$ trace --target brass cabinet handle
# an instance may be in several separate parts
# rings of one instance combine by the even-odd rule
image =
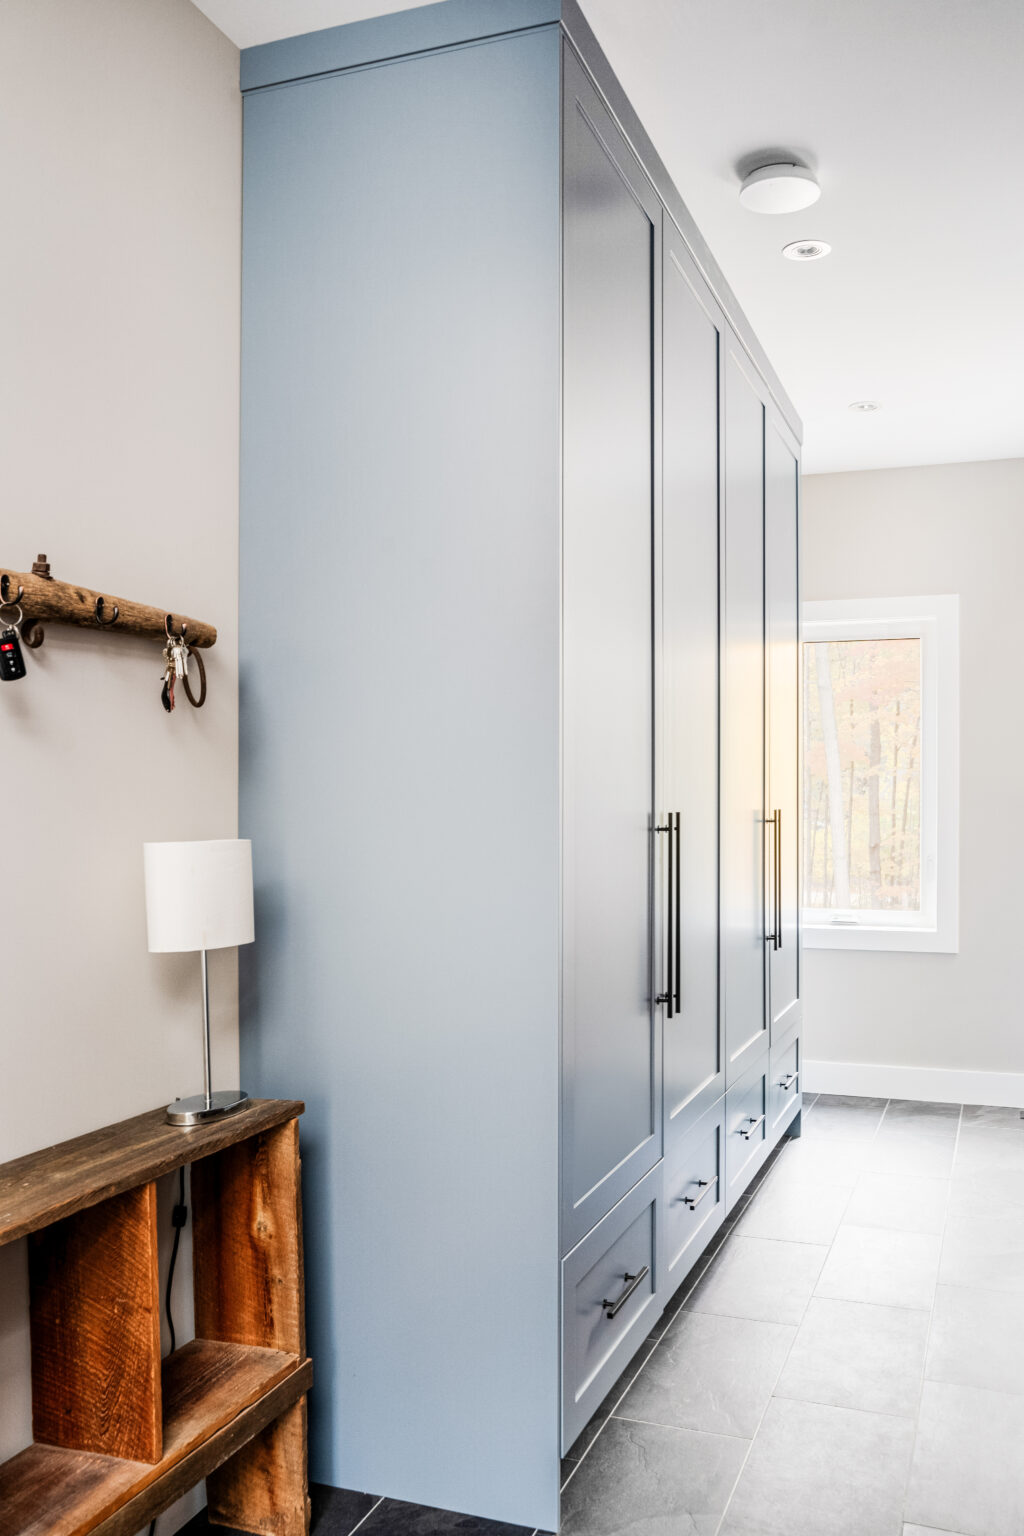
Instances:
[[[696,1196],[682,1196],[682,1203],[686,1204],[691,1210],[695,1210],[707,1196],[718,1184],[718,1175],[709,1181],[698,1179],[696,1186],[704,1191]]]
[[[605,1311],[608,1320],[613,1319],[649,1273],[649,1266],[644,1265],[640,1271],[634,1275],[627,1273],[623,1277],[627,1284],[626,1288],[616,1301],[603,1300],[601,1304]]]
[[[747,1117],[750,1123],[746,1129],[738,1128],[738,1133],[742,1135],[749,1141],[756,1131],[765,1122],[765,1115],[763,1114],[756,1118],[752,1117]]]

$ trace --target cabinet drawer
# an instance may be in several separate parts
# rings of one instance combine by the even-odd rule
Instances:
[[[771,1065],[769,1099],[769,1140],[776,1141],[801,1106],[801,1041],[798,1035],[781,1049],[771,1053]]]
[[[679,1285],[724,1219],[725,1205],[724,1132],[725,1101],[721,1098],[697,1123],[665,1166],[662,1219],[663,1293],[666,1300]]]
[[[769,1067],[767,1059],[761,1061],[726,1094],[725,1127],[726,1211],[730,1211],[764,1159],[767,1149],[767,1134]]]
[[[662,1308],[657,1298],[658,1197],[662,1180],[662,1167],[660,1162],[562,1261],[563,1366],[562,1451],[571,1446],[659,1316]]]

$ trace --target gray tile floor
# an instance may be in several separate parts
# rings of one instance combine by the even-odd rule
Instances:
[[[1024,1123],[1018,1110],[823,1096],[805,1102],[802,1139],[784,1144],[674,1303],[655,1340],[636,1358],[565,1462],[562,1536],[933,1536],[1024,1536]]]
[[[784,1142],[563,1463],[563,1536],[1024,1536],[1024,1120],[1018,1110],[823,1096],[804,1102],[802,1139]],[[532,1536],[519,1528],[354,1493],[315,1489],[314,1532],[323,1536]]]

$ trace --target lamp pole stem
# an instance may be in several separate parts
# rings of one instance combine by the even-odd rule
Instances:
[[[205,947],[201,952],[204,1040],[204,1089],[206,1108],[210,1109],[212,1103],[211,1090],[212,1077],[211,1068],[211,1052],[209,1006],[209,992],[207,954]]]

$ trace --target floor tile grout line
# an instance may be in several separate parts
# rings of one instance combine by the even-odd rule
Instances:
[[[713,1536],[718,1536],[722,1529],[741,1479],[750,1459],[755,1444],[762,1427],[769,1408],[776,1395],[776,1389],[786,1367],[811,1303],[815,1298],[817,1284],[827,1264],[843,1220],[841,1216],[834,1235],[827,1247],[828,1249],[817,1278],[805,1305],[785,1359],[780,1367],[764,1410],[753,1435],[750,1440],[747,1453],[741,1465]],[[877,1136],[892,1101],[887,1098],[877,1126],[870,1140],[873,1141]],[[852,1199],[854,1190],[861,1176],[862,1169],[855,1183],[848,1192],[846,1201],[843,1208],[844,1216]],[[904,1499],[904,1510],[906,1499],[906,1489]],[[789,1399],[779,1399],[783,1401],[792,1401]]]
[[[788,1363],[814,1294],[814,1288],[812,1288],[795,1329],[790,1345],[776,1375],[766,1403],[754,1432],[750,1439],[747,1451],[740,1466],[719,1520],[715,1528],[714,1536],[718,1536],[722,1529],[739,1485],[750,1459],[756,1441],[775,1395],[776,1388]],[[833,1237],[815,1281],[815,1286],[828,1260],[835,1238]],[[852,1189],[847,1200],[847,1205],[852,1195]]]
[[[664,1341],[676,1320],[674,1316],[663,1332],[645,1355],[635,1374],[630,1378],[623,1391],[612,1406],[604,1421],[560,1488],[560,1494],[564,1492],[595,1445],[623,1401],[658,1348]],[[709,1267],[713,1259],[725,1246],[727,1239],[703,1262],[703,1254],[697,1261],[692,1272],[692,1281],[675,1310],[678,1316]]]
[[[631,1389],[660,1343],[661,1339],[654,1341],[643,1356],[642,1360],[614,1403],[582,1455],[577,1459],[573,1468],[559,1490],[563,1493],[575,1476],[614,1415],[616,1409]]]
[[[351,1529],[347,1536],[355,1536],[355,1534],[365,1523],[384,1501],[384,1496],[381,1496],[358,1522]]]
[[[574,1466],[562,1487],[563,1493],[613,1418],[620,1422],[652,1423],[656,1427],[681,1429],[681,1426],[657,1426],[656,1421],[634,1420],[616,1412],[653,1357],[660,1345],[664,1343],[674,1328],[678,1316],[683,1312],[690,1297],[705,1277],[711,1266],[723,1257],[733,1237],[738,1235],[738,1227],[745,1207],[756,1200],[762,1189],[768,1185],[777,1169],[784,1161],[785,1145],[775,1154],[753,1191],[746,1193],[733,1220],[729,1222],[723,1222],[725,1233],[714,1248],[710,1248],[694,1268],[692,1280],[681,1299],[673,1309],[674,1315],[660,1336],[646,1353],[640,1365],[610,1408],[606,1417],[587,1448]],[[749,1462],[751,1453],[762,1427],[769,1408],[776,1395],[776,1389],[788,1362],[791,1353],[812,1301],[816,1298],[816,1287],[834,1246],[845,1215],[864,1170],[859,1170],[857,1178],[847,1191],[842,1214],[833,1236],[827,1244],[808,1244],[804,1246],[825,1247],[826,1252],[818,1277],[801,1313],[788,1351],[780,1366],[763,1412],[754,1433],[750,1438],[747,1449],[719,1521],[715,1529],[715,1536],[719,1536],[743,1474]],[[878,1122],[868,1142],[873,1142],[878,1136],[893,1101],[886,1098]],[[934,1306],[934,1291],[929,1309],[919,1307],[900,1309],[920,1312],[927,1310],[929,1314],[929,1336]],[[963,1112],[962,1104],[959,1108],[957,1132],[954,1147],[954,1164]],[[821,1095],[816,1095],[812,1104],[803,1106],[809,1111],[817,1102]],[[948,1215],[948,1203],[943,1219],[943,1233]],[[780,1395],[780,1401],[802,1401],[798,1399],[785,1399]],[[887,1414],[891,1418],[901,1418],[906,1416]],[[875,1410],[861,1409],[866,1413],[875,1413]],[[884,1305],[881,1303],[862,1303],[866,1305]],[[725,1436],[729,1438],[745,1439],[739,1436]],[[715,1430],[702,1432],[715,1435]],[[917,1427],[915,1422],[915,1444]],[[952,1170],[946,1181],[952,1177]],[[790,1241],[784,1238],[776,1241]],[[839,1406],[826,1404],[820,1406]],[[730,1314],[713,1314],[724,1316]],[[906,1499],[905,1489],[904,1508]]]
[[[963,1104],[960,1103],[952,1164],[948,1181],[949,1187],[943,1218],[939,1247],[939,1258],[925,1338],[925,1344],[921,1375],[910,1455],[905,1478],[902,1511],[903,1523],[907,1524],[907,1508],[920,1431],[921,1410],[923,1403],[923,1395],[927,1378],[928,1358],[934,1322],[934,1315],[951,1197],[953,1172],[956,1166],[956,1156],[963,1116]]]
[[[746,1443],[749,1437],[725,1430],[705,1430],[686,1425],[668,1424],[658,1420],[641,1418],[615,1413],[616,1422],[637,1424],[672,1431],[681,1434],[695,1434],[717,1439],[726,1438]]]
[[[905,1412],[898,1412],[892,1409],[866,1408],[846,1403],[840,1404],[809,1396],[795,1397],[779,1391],[777,1382],[772,1397],[782,1401],[807,1405],[818,1408],[833,1409],[838,1413],[863,1414],[875,1418],[885,1418],[902,1420],[908,1423],[916,1424],[916,1414]],[[866,1303],[862,1305],[875,1305]]]

